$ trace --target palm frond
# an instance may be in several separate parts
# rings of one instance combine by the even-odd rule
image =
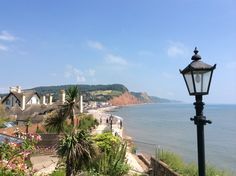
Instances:
[[[73,103],[74,102],[79,99],[79,88],[76,86],[73,86],[69,87],[66,91],[66,103],[69,104]]]
[[[65,119],[66,119],[63,113],[61,112],[63,111],[54,111],[56,112],[52,112],[45,121],[45,125],[44,125],[48,131],[56,131],[59,135],[59,133],[64,131],[65,129]]]

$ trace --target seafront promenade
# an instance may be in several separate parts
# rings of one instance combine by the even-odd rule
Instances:
[[[101,108],[94,110],[89,110],[89,114],[91,114],[100,122],[96,129],[91,133],[96,134],[100,134],[105,131],[111,129],[111,125],[109,119],[111,115],[113,116],[112,125],[112,131],[113,135],[117,135],[123,139],[127,138],[126,137],[123,132],[124,130],[123,125],[121,127],[120,121],[122,121],[122,124],[124,123],[122,117],[117,116],[113,115],[108,111],[110,111],[116,107],[112,106],[111,107]],[[148,169],[139,159],[135,154],[133,154],[128,150],[126,154],[127,161],[131,168],[131,172],[144,173]]]

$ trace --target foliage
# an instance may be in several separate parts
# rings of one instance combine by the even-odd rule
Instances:
[[[22,144],[18,144],[7,141],[4,141],[6,142],[0,144],[0,175],[13,176],[13,175],[22,176],[27,174],[25,173],[29,174],[31,165],[29,158],[29,156],[35,148],[35,144],[40,140],[41,140],[40,136],[35,134],[28,134],[17,132],[16,135],[17,135],[23,139],[24,139]]]
[[[182,175],[187,176],[197,176],[198,174],[198,169],[196,165],[197,164],[189,163],[191,164],[186,164],[180,156],[171,152],[166,151],[162,151],[159,155],[160,158],[159,159],[164,162],[173,170]],[[206,168],[206,176],[227,176],[231,175],[227,172],[225,171],[222,171],[212,166],[207,165]]]
[[[44,123],[46,125],[44,125],[48,133],[49,132],[55,132],[59,134],[60,132],[64,132],[65,131],[65,127],[66,123],[65,120],[66,120],[64,115],[63,117],[62,111],[58,110],[60,111],[54,111],[48,114],[46,119]]]
[[[90,115],[82,114],[84,115],[80,115],[79,118],[80,119],[78,128],[83,130],[87,130],[91,128],[97,126],[95,125],[99,125],[98,124],[97,118],[96,120],[90,113]]]
[[[7,122],[11,121],[11,119],[6,117],[0,117],[0,128],[5,128],[4,123]]]
[[[71,87],[69,87],[66,91],[66,95],[65,104],[61,105],[61,107],[57,110],[50,113],[45,121],[45,126],[47,131],[50,132],[57,132],[58,134],[62,132],[71,131],[71,126],[69,125],[67,125],[67,121],[66,121],[69,117],[69,120],[72,122],[70,123],[73,127],[77,125],[76,121],[75,112],[76,107],[78,110],[79,91],[78,87],[74,86]]]
[[[97,135],[93,138],[98,146],[102,152],[110,152],[113,147],[115,147],[115,146],[120,144],[121,142],[120,138],[117,136],[113,136],[111,132],[108,132],[100,134]]]
[[[103,152],[97,159],[93,164],[93,167],[94,171],[92,172],[98,173],[102,175],[108,176],[112,175],[113,176],[122,176],[128,173],[128,172],[130,168],[125,158],[127,148],[127,144],[125,143],[121,143],[116,145],[113,147],[113,150]]]
[[[75,110],[76,108],[79,109],[78,103],[79,99],[79,90],[77,86],[73,86],[69,87],[66,91],[65,103],[60,110],[64,118],[65,117],[69,117],[70,121],[71,119],[71,123],[74,127],[75,126],[78,124],[74,121],[76,120],[75,117]]]
[[[60,143],[57,151],[59,155],[60,156],[65,159],[66,167],[66,175],[70,175],[79,172],[84,168],[88,168],[93,157],[95,157],[97,152],[93,142],[91,139],[89,135],[86,131],[78,131],[74,130],[69,134],[65,134],[65,135],[60,141]]]
[[[63,169],[60,169],[56,170],[51,174],[49,175],[52,176],[65,176],[65,170]]]

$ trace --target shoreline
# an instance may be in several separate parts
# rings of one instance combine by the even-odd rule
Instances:
[[[99,134],[103,133],[106,129],[108,126],[108,130],[111,130],[110,126],[110,122],[107,123],[107,119],[112,115],[115,119],[112,124],[112,134],[118,136],[123,140],[127,142],[127,149],[126,156],[128,164],[132,167],[131,171],[135,173],[146,173],[144,172],[148,171],[148,166],[139,159],[138,155],[131,152],[131,150],[133,146],[133,139],[132,137],[127,135],[128,134],[124,132],[123,119],[122,117],[108,113],[111,111],[116,108],[118,108],[118,106],[111,106],[109,107],[101,108],[90,110],[89,109],[88,113],[93,115],[100,123],[97,128],[97,129],[94,130],[92,134]],[[120,121],[122,121],[122,125],[121,127]]]

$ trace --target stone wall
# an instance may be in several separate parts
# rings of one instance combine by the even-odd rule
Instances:
[[[151,158],[151,166],[152,170],[150,174],[152,176],[180,176],[180,175],[168,168],[168,167],[164,162],[157,160],[152,157]]]

